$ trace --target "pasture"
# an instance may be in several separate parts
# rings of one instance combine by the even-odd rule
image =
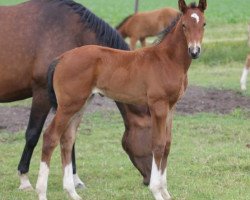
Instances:
[[[249,122],[250,116],[249,106],[245,110],[244,107],[234,109],[226,114],[216,113],[208,113],[206,109],[199,113],[177,113],[174,120],[173,139],[168,170],[168,186],[174,200],[243,200],[250,199],[250,149],[245,145],[250,144],[250,126]],[[136,169],[132,165],[127,156],[122,149],[120,141],[124,130],[122,119],[116,109],[110,109],[106,111],[102,107],[86,114],[78,132],[76,147],[78,173],[87,186],[87,190],[77,191],[85,200],[128,199],[153,199],[152,195],[147,188],[142,185],[141,177]],[[209,0],[206,16],[207,23],[202,57],[193,63],[189,72],[189,84],[195,86],[202,86],[202,88],[218,89],[216,95],[223,95],[225,89],[234,91],[234,93],[250,99],[250,85],[248,81],[248,90],[242,94],[240,90],[239,81],[246,55],[249,51],[247,44],[247,24],[250,18],[249,8],[250,0],[239,1],[227,0],[215,1]],[[0,200],[25,199],[34,199],[37,194],[33,191],[24,192],[17,190],[19,182],[16,169],[24,143],[24,128],[17,132],[13,133],[4,129],[0,129]],[[84,5],[113,26],[117,24],[125,17],[133,12],[133,1],[111,0],[80,0]],[[52,160],[48,191],[48,199],[66,199],[62,189],[62,174],[60,156],[57,148]],[[177,1],[141,0],[140,5],[140,10],[149,10],[166,6],[177,7]],[[41,140],[35,150],[30,171],[30,178],[34,187],[37,177],[41,152]],[[10,108],[27,107],[31,104],[29,99],[24,101],[7,104],[0,104],[0,108]],[[15,4],[23,1],[13,0],[1,0],[0,5]],[[0,113],[0,119],[4,119],[8,112]],[[227,104],[227,98],[217,104]],[[195,108],[196,104],[190,105],[190,109]],[[23,113],[16,113],[21,117]],[[216,97],[212,100],[216,101]]]

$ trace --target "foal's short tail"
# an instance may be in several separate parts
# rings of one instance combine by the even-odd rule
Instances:
[[[59,61],[58,59],[54,60],[49,66],[47,75],[48,91],[50,102],[53,110],[55,111],[57,108],[57,101],[55,93],[53,86],[53,78],[55,69]]]

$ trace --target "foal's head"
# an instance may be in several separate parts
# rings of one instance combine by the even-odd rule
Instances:
[[[181,18],[181,22],[183,27],[184,34],[185,34],[188,46],[188,52],[190,56],[194,59],[198,58],[200,54],[201,50],[201,44],[204,32],[204,28],[206,24],[204,14],[204,10],[206,9],[207,5],[206,0],[200,0],[198,6],[194,3],[192,3],[188,6],[186,5],[185,0],[179,0],[179,8],[183,15]]]

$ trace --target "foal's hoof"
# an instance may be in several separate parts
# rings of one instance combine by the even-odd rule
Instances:
[[[85,189],[86,187],[84,183],[82,182],[77,174],[74,174],[73,176],[74,184],[75,188],[80,189]]]

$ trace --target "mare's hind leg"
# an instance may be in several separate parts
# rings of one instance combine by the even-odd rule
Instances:
[[[68,193],[72,199],[76,200],[80,200],[81,198],[77,193],[74,186],[74,179],[72,175],[72,158],[71,154],[75,140],[75,138],[76,132],[81,120],[82,115],[82,111],[79,111],[79,112],[75,114],[73,118],[71,120],[69,127],[68,127],[66,132],[62,135],[60,142],[61,146],[61,154],[63,169],[64,173],[63,182],[63,187]]]
[[[45,121],[49,111],[50,107],[50,105],[46,94],[47,94],[45,90],[41,90],[34,93],[33,97],[32,102],[31,112],[27,129],[25,134],[26,142],[22,155],[21,159],[18,166],[18,170],[20,178],[20,182],[21,182],[19,189],[25,189],[23,190],[32,189],[32,187],[30,183],[27,175],[29,170],[30,162],[33,152],[34,149],[37,144],[39,138]]]
[[[47,95],[47,90],[40,89],[42,90],[36,90],[33,95],[31,110],[31,112],[27,129],[25,134],[26,142],[20,161],[18,167],[18,171],[20,178],[20,184],[19,189],[24,190],[28,190],[33,189],[28,177],[28,173],[31,159],[34,149],[35,148],[40,137],[41,132],[45,121],[49,112],[50,108],[50,104]],[[75,187],[80,188],[84,188],[84,184],[80,179],[76,173],[75,154],[75,152],[73,148],[72,154],[73,160],[72,165],[73,163],[73,167],[74,181]]]
[[[52,154],[55,148],[58,144],[62,135],[63,135],[67,128],[72,117],[73,117],[77,110],[71,110],[71,112],[65,112],[59,107],[53,120],[51,124],[46,131],[43,136],[42,158],[41,160],[39,174],[36,186],[36,189],[39,196],[39,200],[45,200],[47,199],[46,195],[47,191],[47,183],[48,179],[50,162]],[[72,176],[73,175],[73,171],[71,167]]]
[[[85,187],[85,185],[81,180],[76,172],[76,166],[75,151],[75,144],[73,145],[72,154],[72,160],[73,176],[75,188],[79,188],[84,189]]]

